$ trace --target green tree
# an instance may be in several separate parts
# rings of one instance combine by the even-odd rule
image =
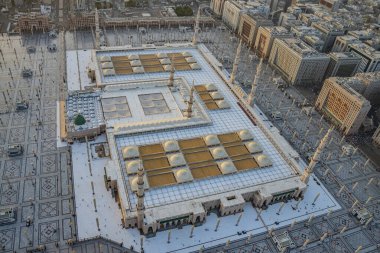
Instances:
[[[191,16],[193,15],[193,11],[191,7],[187,6],[177,6],[175,9],[175,14],[176,12],[177,16],[181,17],[182,16]]]
[[[86,123],[86,121],[84,117],[80,114],[79,114],[75,117],[74,122],[74,124],[80,126],[78,125],[82,125]]]
[[[137,4],[136,0],[130,0],[126,2],[125,5],[127,7],[136,7],[137,5]]]

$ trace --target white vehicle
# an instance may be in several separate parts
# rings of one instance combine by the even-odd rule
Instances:
[[[306,106],[302,108],[302,111],[305,112],[306,115],[308,116],[315,115],[315,112],[314,107],[310,106]]]
[[[139,27],[138,30],[139,32],[145,34],[146,32],[146,28],[144,27]]]
[[[217,29],[221,31],[226,31],[226,28],[223,26],[218,26]]]
[[[349,156],[352,155],[355,150],[355,149],[352,145],[348,144],[343,146],[342,147],[342,151],[343,151],[345,155]]]
[[[271,113],[271,117],[275,120],[281,120],[282,119],[281,112],[280,111],[276,111]]]
[[[352,214],[359,220],[361,224],[365,224],[372,216],[371,215],[366,208],[364,208],[354,207],[352,210]]]
[[[191,28],[190,27],[180,26],[179,27],[179,31],[184,33],[187,32],[191,32]]]

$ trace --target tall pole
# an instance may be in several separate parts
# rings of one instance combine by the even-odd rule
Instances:
[[[198,6],[197,18],[196,16],[196,18],[194,30],[194,34],[192,40],[192,45],[195,46],[197,44],[198,40],[199,25],[199,21],[201,10]]]
[[[315,167],[323,150],[328,142],[329,137],[333,130],[333,127],[331,127],[327,132],[321,141],[315,153],[306,169],[305,168],[304,172],[301,177],[301,181],[305,183],[308,183],[309,178],[311,174],[312,174]]]
[[[194,97],[194,89],[195,91],[194,85],[193,85],[190,91],[190,97],[188,103],[188,107],[186,113],[187,111],[187,118],[191,118],[192,114],[192,109]]]
[[[95,40],[96,46],[95,44],[96,49],[100,49],[100,36],[99,19],[99,14],[97,8],[95,8],[95,25],[96,31],[95,29],[96,36]]]
[[[256,72],[249,96],[248,97],[248,104],[252,106],[253,106],[254,99],[257,87],[258,82],[260,78],[262,69],[263,57],[262,59],[261,57],[260,62],[256,70]]]
[[[143,228],[144,220],[144,212],[145,208],[144,203],[144,177],[145,171],[144,173],[144,169],[140,164],[137,174],[138,178],[137,185],[138,187],[136,195],[137,195],[137,200],[138,198],[136,209],[137,207],[137,224],[139,229],[141,229]]]
[[[239,63],[240,59],[242,45],[242,41],[241,39],[237,48],[235,57],[233,65],[233,67],[229,81],[230,84],[234,84],[234,83],[236,76]]]
[[[174,75],[175,71],[174,64],[174,57],[172,57],[171,62],[170,77],[169,75],[168,87],[171,88],[174,86]]]

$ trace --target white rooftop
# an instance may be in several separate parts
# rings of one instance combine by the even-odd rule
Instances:
[[[145,194],[145,204],[147,208],[169,204],[207,196],[213,194],[231,191],[286,178],[295,176],[295,172],[283,159],[273,145],[267,138],[260,128],[254,125],[237,104],[237,100],[220,77],[202,55],[199,50],[189,47],[190,48],[170,49],[133,50],[133,54],[171,53],[189,51],[201,66],[200,70],[181,71],[175,74],[186,79],[188,83],[192,83],[194,79],[194,85],[207,84],[213,83],[224,96],[224,99],[231,105],[231,109],[209,111],[207,112],[213,124],[200,127],[188,128],[154,132],[148,132],[136,135],[126,136],[116,136],[116,142],[119,158],[123,157],[121,153],[123,147],[133,145],[153,144],[168,140],[173,140],[186,139],[204,136],[210,134],[218,134],[234,132],[244,129],[248,129],[263,149],[263,153],[270,157],[273,165],[267,168],[248,170],[240,173],[218,176],[206,179],[196,180],[191,182],[158,188],[151,188]],[[109,77],[104,77],[104,82],[124,82],[134,80],[168,78],[169,73],[147,73],[143,75],[121,75]],[[125,162],[120,158],[120,166],[123,171],[125,179],[124,181],[129,201],[129,207],[133,210],[136,203],[136,197],[130,186],[127,173],[124,173]],[[131,52],[125,51],[106,51],[102,52],[98,52],[98,55],[118,55],[118,56],[131,54]],[[171,98],[167,94],[166,98]]]

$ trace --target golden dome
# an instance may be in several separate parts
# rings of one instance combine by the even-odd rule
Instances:
[[[179,151],[177,150],[179,150],[179,146],[177,141],[171,140],[167,141],[166,140],[163,144],[163,145],[165,152]]]
[[[209,134],[211,135],[204,136],[203,138],[207,146],[211,146],[219,144],[220,142],[217,136],[218,135]]]
[[[122,153],[124,160],[126,159],[135,158],[133,157],[138,157],[139,155],[139,151],[137,146],[127,146],[122,149]]]
[[[250,153],[254,154],[255,153],[259,153],[263,151],[261,145],[258,143],[254,141],[251,141],[245,144],[245,145]]]
[[[237,170],[235,166],[232,161],[223,161],[218,164],[219,166],[220,171],[224,174],[228,174],[232,173],[237,172]]]
[[[126,166],[127,174],[133,174],[137,173],[138,170],[140,166],[140,161],[138,160],[134,160],[132,161],[126,162]]]
[[[179,166],[186,165],[186,162],[183,155],[181,154],[175,154],[168,156],[169,162],[171,166],[175,167]]]
[[[249,131],[245,129],[246,130],[242,130],[238,132],[238,134],[240,138],[240,139],[244,141],[253,139],[253,137],[251,133],[249,132],[251,131]]]

